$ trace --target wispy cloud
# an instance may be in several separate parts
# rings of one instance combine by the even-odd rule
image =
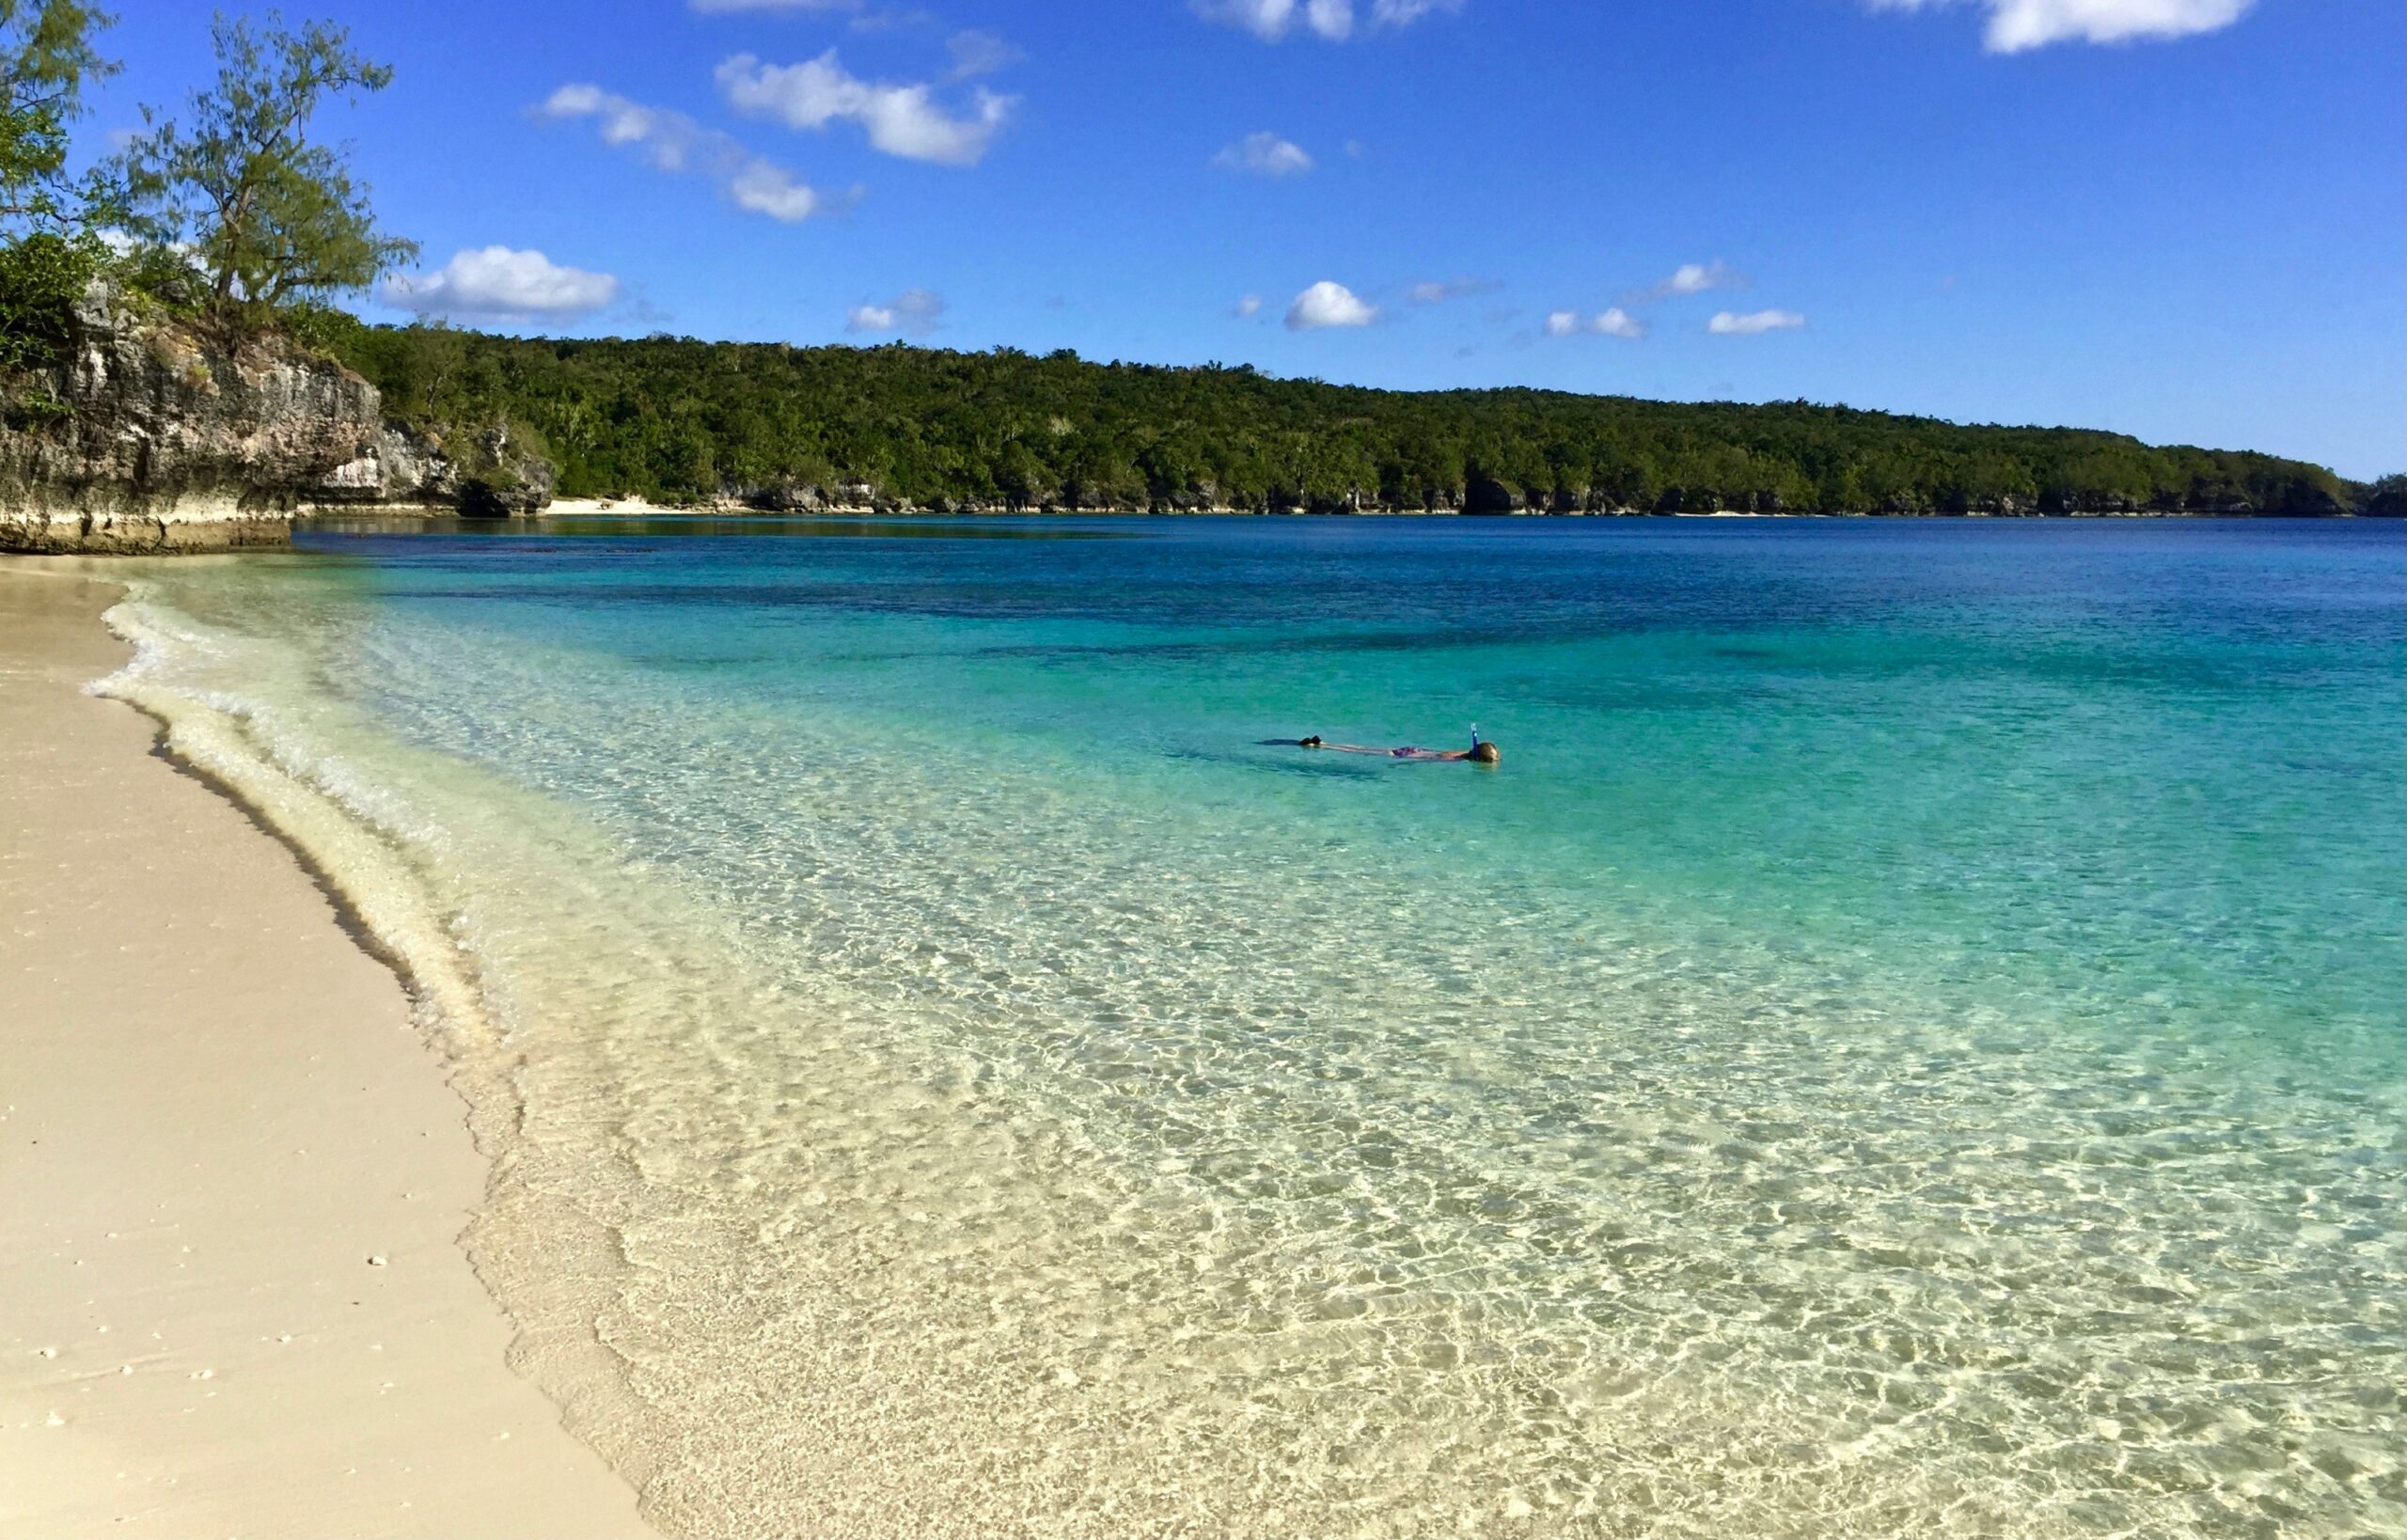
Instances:
[[[846,72],[833,49],[813,59],[790,66],[770,65],[748,54],[733,55],[718,66],[715,78],[729,104],[743,114],[774,119],[795,129],[821,130],[838,119],[859,123],[873,149],[897,157],[959,166],[976,165],[1006,121],[1016,100],[978,88],[968,117],[954,117],[936,103],[930,85],[866,82]]]
[[[1250,293],[1238,300],[1232,309],[1232,314],[1238,319],[1250,319],[1257,315],[1263,307],[1263,298],[1258,294]]]
[[[1246,30],[1268,42],[1282,39],[1298,24],[1327,39],[1342,40],[1353,31],[1353,14],[1350,0],[1193,0],[1192,8],[1204,20]]]
[[[1282,178],[1310,172],[1315,162],[1298,146],[1270,132],[1257,132],[1221,149],[1212,160],[1215,166],[1274,178]]]
[[[1464,0],[1374,0],[1371,9],[1374,25],[1406,27],[1432,13],[1457,13],[1462,8]]]
[[[846,332],[856,334],[889,333],[920,336],[936,329],[948,305],[940,295],[927,290],[912,289],[883,304],[863,304],[853,306],[847,311]]]
[[[1285,317],[1285,326],[1292,331],[1368,326],[1378,318],[1378,310],[1343,285],[1330,281],[1319,281],[1301,292],[1292,304]]]
[[[615,275],[554,263],[541,252],[496,245],[457,252],[443,267],[428,274],[393,275],[381,286],[378,296],[384,304],[419,315],[484,322],[569,322],[608,307],[619,300],[622,286]]]
[[[1265,40],[1277,42],[1298,29],[1332,42],[1345,41],[1358,33],[1357,9],[1353,0],[1191,0],[1191,9],[1205,21],[1245,30]],[[1436,12],[1453,13],[1460,9],[1464,0],[1372,0],[1367,9],[1371,28],[1402,28]]]
[[[1984,46],[1991,53],[2013,54],[2068,40],[2103,44],[2179,38],[2219,30],[2235,23],[2250,8],[2254,0],[1867,0],[1874,9],[1917,10],[1963,4],[1978,5],[1989,12]]]
[[[842,15],[849,18],[848,28],[855,33],[873,33],[904,28],[931,27],[941,24],[928,11],[917,8],[873,8],[870,0],[686,0],[688,9],[704,15],[736,15],[751,13]]]
[[[1645,325],[1620,307],[1614,306],[1592,317],[1584,317],[1578,311],[1566,309],[1554,311],[1548,316],[1544,324],[1545,333],[1550,337],[1564,338],[1585,334],[1605,336],[1633,340],[1645,335]]]
[[[1733,336],[1755,336],[1776,331],[1801,329],[1807,323],[1801,314],[1774,308],[1751,313],[1719,312],[1707,322],[1707,331],[1713,335]]]
[[[862,9],[862,0],[688,0],[689,9],[700,14],[720,14],[763,11],[809,11],[849,12]]]
[[[956,82],[999,71],[1022,61],[1026,56],[1025,51],[994,33],[972,29],[956,33],[948,39],[947,47],[952,62],[946,78]]]
[[[1408,291],[1408,297],[1414,305],[1428,306],[1495,291],[1501,285],[1494,280],[1475,277],[1458,277],[1454,279],[1416,282]]]
[[[1715,290],[1743,288],[1748,282],[1746,276],[1717,259],[1707,263],[1684,263],[1665,278],[1645,289],[1635,291],[1627,298],[1629,303],[1645,303],[1691,295]]]
[[[586,83],[561,86],[537,109],[539,116],[557,120],[593,119],[605,144],[631,151],[659,171],[707,177],[739,208],[789,224],[829,211],[832,202],[786,168],[752,153],[730,135],[703,127],[679,112],[645,105]]]

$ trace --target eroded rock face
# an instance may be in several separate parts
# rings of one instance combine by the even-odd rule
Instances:
[[[352,371],[271,337],[232,351],[174,322],[135,321],[98,286],[74,313],[67,361],[49,384],[64,413],[0,432],[0,551],[142,554],[285,544],[294,511],[323,505],[419,505],[481,512],[532,511],[549,503],[554,479],[548,463],[518,452],[499,428],[488,430],[452,452],[384,419],[378,390]]]
[[[455,511],[470,518],[527,515],[550,505],[556,486],[556,471],[547,460],[519,451],[503,427],[494,426],[476,433],[456,435],[448,442],[423,435],[400,423],[385,422],[368,453],[338,467],[310,491],[306,501],[314,506],[418,506]]]
[[[68,359],[51,385],[65,415],[24,430],[0,432],[0,549],[134,551],[201,549],[278,542],[290,512],[310,488],[368,450],[381,423],[377,391],[355,374],[270,341],[232,354],[174,325],[131,323],[97,288],[75,313]]]
[[[230,502],[185,498],[151,511],[12,507],[0,511],[0,553],[89,555],[152,555],[279,547],[290,543],[291,515],[245,510]]]

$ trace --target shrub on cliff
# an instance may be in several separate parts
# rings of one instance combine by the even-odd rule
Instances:
[[[10,428],[24,428],[62,416],[67,409],[58,401],[49,376],[58,363],[72,322],[72,310],[106,255],[94,240],[42,231],[0,245],[0,417]]]

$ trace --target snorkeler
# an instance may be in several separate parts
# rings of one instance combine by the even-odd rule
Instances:
[[[1298,747],[1381,757],[1416,762],[1467,762],[1491,765],[1501,762],[1501,751],[1494,743],[1481,739],[1474,726],[1470,748],[1464,750],[1441,751],[1408,746],[1390,749],[1346,744],[1329,744],[1316,734],[1306,736],[1296,741]]]

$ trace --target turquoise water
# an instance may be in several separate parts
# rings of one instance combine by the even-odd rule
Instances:
[[[674,1529],[791,1532],[2347,1533],[2407,1527],[2400,1423],[2407,995],[2407,530],[2362,525],[1098,520],[321,529],[293,557],[150,566],[120,620],[145,654],[114,687],[170,717],[182,746],[310,848],[412,978],[501,1166],[472,1249],[524,1330],[518,1356]],[[1501,768],[1306,754],[1275,738],[1461,746],[1473,724],[1505,749]]]

